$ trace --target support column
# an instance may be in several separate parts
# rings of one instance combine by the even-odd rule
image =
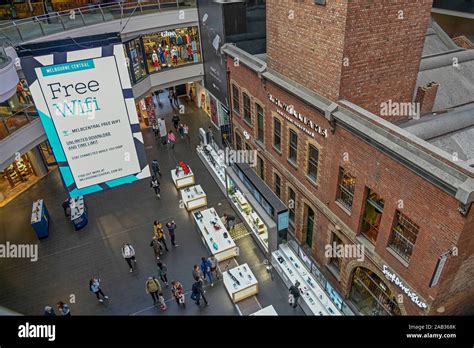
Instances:
[[[44,160],[39,148],[37,146],[27,152],[29,159],[35,173],[38,177],[42,177],[48,173],[48,169],[44,162]]]

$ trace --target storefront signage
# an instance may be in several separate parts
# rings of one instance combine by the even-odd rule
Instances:
[[[312,120],[296,111],[293,105],[289,105],[283,102],[272,95],[268,93],[268,99],[274,104],[278,106],[277,113],[286,119],[290,122],[294,124],[300,129],[310,136],[315,138],[317,133],[318,134],[326,138],[327,138],[328,134],[328,130],[316,124]]]
[[[177,36],[176,32],[172,31],[164,31],[159,34],[163,37],[175,37]]]
[[[67,54],[54,52],[50,54],[37,57],[30,56],[22,58],[22,63],[41,120],[58,163],[63,180],[71,197],[76,197],[134,181],[149,175],[145,153],[129,76],[127,71],[123,47],[119,44],[111,44],[92,50],[88,49],[67,52]],[[102,53],[98,55],[97,50]]]
[[[389,280],[400,288],[411,300],[413,302],[419,307],[425,309],[428,307],[427,304],[422,301],[416,293],[415,293],[405,284],[403,282],[393,271],[392,273],[388,267],[389,266],[383,265],[383,273],[388,280]]]

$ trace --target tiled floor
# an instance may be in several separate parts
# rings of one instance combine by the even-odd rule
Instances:
[[[144,131],[148,161],[157,158],[161,166],[161,201],[154,196],[148,180],[144,180],[87,196],[86,200],[89,210],[89,224],[83,230],[74,231],[72,224],[65,219],[61,205],[65,195],[57,169],[0,211],[0,243],[39,243],[39,259],[36,263],[23,259],[0,259],[0,305],[23,314],[41,315],[46,304],[53,305],[60,300],[66,301],[73,300],[71,311],[73,315],[176,315],[238,315],[237,311],[227,294],[221,281],[207,288],[208,307],[197,307],[188,296],[186,309],[179,308],[166,289],[164,293],[168,303],[168,311],[164,312],[153,306],[151,296],[145,293],[145,281],[148,276],[157,274],[152,250],[149,245],[152,235],[152,221],[158,219],[165,222],[174,219],[178,226],[176,233],[179,247],[170,250],[163,258],[169,269],[168,280],[178,279],[189,293],[192,283],[192,266],[200,261],[200,257],[208,254],[195,227],[190,214],[178,205],[178,193],[171,180],[170,170],[181,160],[187,162],[195,173],[196,183],[201,184],[208,197],[208,206],[214,206],[220,215],[232,209],[196,154],[197,134],[199,127],[209,127],[209,118],[194,106],[187,105],[186,114],[179,117],[190,126],[191,141],[178,140],[174,150],[170,150],[155,140],[150,129]],[[303,313],[300,308],[293,310],[287,303],[287,290],[276,274],[272,280],[263,263],[264,257],[250,235],[236,241],[240,248],[239,263],[248,262],[259,281],[260,289],[257,299],[262,307],[272,304],[280,315]],[[30,226],[31,202],[43,197],[51,215],[50,236],[39,242]],[[94,275],[101,277],[104,291],[110,298],[110,302],[100,305],[88,287],[89,278]],[[138,263],[135,272],[131,273],[121,255],[120,248],[125,241],[135,245]],[[158,114],[172,114],[171,110],[158,110]],[[166,116],[166,122],[170,123],[171,116]],[[169,104],[164,103],[164,108],[169,108]]]

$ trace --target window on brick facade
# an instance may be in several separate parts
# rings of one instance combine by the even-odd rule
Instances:
[[[378,234],[384,206],[384,200],[374,191],[369,189],[368,191],[364,213],[362,224],[361,233],[371,242],[375,245],[377,238]]]
[[[332,257],[330,258],[329,263],[330,266],[339,273],[341,270],[342,258],[335,256],[336,254],[337,246],[342,245],[344,245],[342,241],[337,235],[333,233],[332,236],[332,240],[331,247],[333,251]]]
[[[257,156],[257,173],[262,180],[265,180],[265,175],[264,160],[259,156]]]
[[[274,119],[274,123],[273,142],[273,146],[279,151],[281,151],[281,123],[279,119],[275,118]]]
[[[295,221],[296,201],[296,193],[290,188],[292,187],[288,187],[288,198],[289,218],[289,225],[293,227],[294,228]]]
[[[311,249],[313,240],[314,225],[315,215],[314,211],[310,207],[305,204],[305,217],[304,221],[305,221],[304,231],[306,235],[305,242],[305,244],[309,246]]]
[[[264,114],[263,109],[259,104],[255,104],[256,108],[257,124],[257,140],[263,143],[264,143]]]
[[[355,187],[355,182],[356,182],[355,178],[348,173],[345,169],[341,168],[340,167],[337,192],[337,196],[336,200],[340,203],[347,209],[351,212]]]
[[[250,124],[252,123],[251,116],[251,105],[250,98],[247,94],[243,93],[243,114],[244,120]]]
[[[318,150],[315,146],[310,144],[308,150],[308,159],[307,174],[311,179],[315,181],[317,180],[318,164],[318,160],[319,154]]]
[[[290,129],[289,132],[289,147],[288,160],[294,164],[295,165],[297,165],[297,157],[298,141],[298,137],[296,132]]]
[[[281,180],[280,176],[276,173],[274,173],[274,191],[276,195],[280,198],[281,196]]]
[[[242,150],[242,139],[240,135],[236,132],[235,135],[235,144],[236,150]]]
[[[394,226],[392,230],[391,235],[389,242],[389,247],[394,251],[406,261],[409,262],[413,249],[415,243],[417,238],[419,227],[407,217],[398,211],[396,211],[395,217],[395,221]]]
[[[235,113],[240,114],[240,102],[239,89],[234,85],[232,85],[232,97],[233,103],[232,101],[233,110]]]

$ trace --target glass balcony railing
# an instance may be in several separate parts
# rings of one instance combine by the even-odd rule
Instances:
[[[94,2],[82,7],[68,8],[67,4],[73,2],[65,1],[62,10],[16,20],[6,20],[0,21],[0,45],[4,43],[15,46],[23,42],[33,40],[45,36],[69,30],[118,19],[124,19],[124,26],[129,16],[137,16],[154,12],[179,9],[196,8],[196,0],[152,0],[108,2],[104,1],[90,0]]]
[[[0,113],[0,141],[16,131],[39,117],[35,107],[31,105],[22,105],[22,107],[15,112],[11,114],[4,114]]]

